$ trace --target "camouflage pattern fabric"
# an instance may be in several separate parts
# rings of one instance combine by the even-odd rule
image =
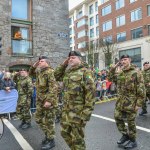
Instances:
[[[57,84],[55,80],[54,73],[53,69],[49,67],[44,68],[40,70],[36,70],[36,68],[32,67],[31,66],[29,73],[31,76],[36,78],[36,84],[37,96],[36,107],[36,111],[35,118],[37,123],[43,131],[47,137],[49,139],[53,139],[55,134],[55,127],[54,123],[55,117],[55,113],[56,109],[58,106],[57,88],[58,88]],[[53,105],[49,108],[47,108],[43,107],[46,101],[51,103]]]
[[[32,88],[32,81],[30,77],[29,76],[25,77],[23,77],[19,75],[15,75],[14,77],[14,81],[15,81],[18,87],[18,90],[17,88],[19,96],[17,104],[17,115],[21,121],[26,121],[24,122],[29,123],[31,122],[30,107],[31,100]]]
[[[147,98],[150,99],[150,84],[149,86],[150,82],[150,68],[147,69],[142,71],[142,72],[144,79],[145,86],[146,90],[146,97],[147,97],[143,102],[143,103],[142,107],[143,111],[147,111],[147,105],[146,104]]]
[[[117,126],[119,131],[123,134],[129,134],[130,138],[136,138],[136,130],[135,119],[137,112],[135,109],[136,106],[141,107],[146,94],[145,91],[145,89],[143,77],[141,72],[136,70],[136,68],[132,65],[127,69],[123,69],[120,73],[116,74],[115,72],[115,68],[111,68],[109,74],[108,72],[108,76],[109,80],[115,82],[115,83],[117,86],[117,93],[118,95],[115,108],[115,114],[114,114]],[[128,124],[128,132],[130,133],[127,133],[127,129],[125,129],[125,125],[124,120],[122,117],[123,115],[126,116]]]
[[[57,67],[54,74],[57,81],[63,81],[64,85],[64,97],[63,95],[64,104],[62,112],[61,127],[61,134],[64,139],[68,145],[71,149],[72,150],[85,150],[86,148],[84,138],[84,128],[86,124],[87,121],[89,121],[92,111],[94,107],[95,97],[95,86],[93,76],[91,71],[86,68],[82,64],[72,68],[68,69],[67,70],[65,66],[59,65],[61,66]]]

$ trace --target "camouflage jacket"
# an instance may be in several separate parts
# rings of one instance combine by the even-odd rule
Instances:
[[[33,91],[32,86],[32,81],[30,77],[29,76],[23,77],[18,74],[14,75],[14,78],[13,79],[17,85],[17,89],[19,94],[19,96],[26,95],[30,97],[31,97],[32,93],[32,89]]]
[[[144,81],[147,95],[148,94],[150,94],[150,84],[149,86],[150,82],[150,68],[146,69],[148,70],[143,70],[142,72],[144,79]]]
[[[124,69],[116,75],[115,70],[114,68],[111,68],[109,74],[108,72],[108,76],[109,80],[115,82],[115,83],[117,86],[117,92],[118,96],[116,104],[116,109],[122,110],[125,111],[135,111],[135,108],[136,106],[141,107],[144,99],[145,99],[145,89],[143,77],[141,71],[137,71],[135,67],[132,64],[129,69]]]
[[[57,81],[63,81],[64,87],[64,98],[63,96],[64,102],[64,106],[63,111],[68,120],[68,121],[73,122],[79,123],[81,121],[88,121],[90,118],[92,111],[94,107],[95,97],[95,87],[94,80],[92,76],[92,72],[86,68],[82,65],[80,65],[71,69],[69,69],[67,70],[65,66],[64,66],[61,65],[57,67],[54,74]],[[63,120],[63,115],[62,118]]]
[[[29,71],[29,75],[30,75],[35,78],[36,78],[36,87],[37,97],[37,101],[42,101],[40,102],[45,103],[45,101],[47,101],[51,103],[53,108],[58,106],[58,99],[57,95],[58,88],[57,84],[55,80],[54,74],[54,70],[52,68],[48,67],[44,68],[40,71],[36,71],[36,68],[32,67],[31,67]]]

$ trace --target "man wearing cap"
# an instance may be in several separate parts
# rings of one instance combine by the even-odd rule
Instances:
[[[55,111],[58,106],[57,89],[57,84],[55,80],[54,74],[54,70],[49,66],[49,62],[47,57],[45,56],[41,56],[37,62],[32,65],[34,66],[31,67],[29,72],[32,77],[36,78],[36,87],[37,93],[36,110],[35,119],[37,123],[43,131],[45,133],[45,137],[43,141],[42,140],[42,145],[41,149],[44,150],[48,150],[55,146],[54,135],[55,137],[55,126],[54,122],[55,118]]]
[[[108,75],[110,81],[114,81],[116,83],[118,95],[116,103],[114,115],[116,123],[118,129],[122,134],[122,135],[121,139],[117,142],[118,146],[122,146],[126,149],[131,149],[135,147],[137,147],[136,136],[136,127],[135,120],[139,107],[141,107],[146,94],[145,93],[145,89],[143,77],[140,71],[137,70],[133,64],[131,64],[131,60],[129,56],[130,55],[123,55],[118,63],[110,68],[110,71]],[[122,70],[120,70],[120,72],[116,74],[116,68],[120,65],[122,65]],[[128,128],[125,126],[125,122],[124,119],[127,119]]]
[[[148,98],[150,101],[150,66],[149,62],[144,62],[143,67],[144,65],[144,70],[142,72],[144,79],[145,86],[146,90],[146,98],[143,102],[142,109],[141,113],[138,115],[142,116],[146,114],[147,114],[147,104],[146,103]]]
[[[30,127],[31,126],[31,122],[30,107],[32,91],[32,81],[28,74],[27,70],[23,69],[22,68],[19,72],[14,75],[14,78],[13,78],[17,85],[17,88],[19,96],[17,106],[17,115],[21,121],[21,125],[20,123],[19,128],[26,129]]]
[[[90,119],[91,114],[94,107],[95,97],[95,86],[92,71],[88,69],[85,65],[81,60],[81,56],[80,52],[76,51],[71,51],[68,57],[61,65],[56,68],[55,73],[55,77],[57,81],[63,81],[64,87],[63,92],[64,90],[64,96],[63,98],[64,102],[64,106],[62,111],[61,126],[61,134],[64,139],[71,150],[85,150],[86,148],[84,138],[84,129],[86,124]]]

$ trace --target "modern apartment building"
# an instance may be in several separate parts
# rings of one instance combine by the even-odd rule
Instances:
[[[102,39],[111,41],[117,45],[117,49],[116,58],[118,58],[123,54],[129,54],[132,58],[132,62],[142,68],[143,61],[150,61],[150,50],[149,52],[150,46],[150,0],[84,0],[76,6],[70,10],[70,19],[72,19],[72,25],[70,26],[70,30],[74,30],[74,34],[70,34],[70,42],[72,42],[70,46],[72,50],[76,49],[81,51],[85,50],[83,49],[86,45],[86,42],[95,43],[97,42],[97,39]],[[101,53],[96,48],[95,53],[97,54],[95,58],[96,60],[98,57],[97,65],[101,68],[105,68],[105,61],[102,60]],[[81,26],[77,25],[82,22]],[[80,16],[78,19],[78,15]]]
[[[40,55],[46,55],[50,59],[52,66],[54,66],[62,61],[62,59],[66,57],[69,51],[69,40],[68,42],[69,37],[68,16],[69,13],[68,8],[68,0],[61,1],[57,0],[25,0],[4,0],[6,1],[1,0],[0,3],[0,62],[0,69],[5,68],[11,70],[17,70],[23,67],[29,68],[32,63],[36,61]]]

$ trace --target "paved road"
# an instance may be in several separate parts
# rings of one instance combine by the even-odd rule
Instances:
[[[113,119],[113,112],[115,103],[116,102],[112,101],[107,103],[97,104],[94,111],[90,121],[87,125],[85,131],[86,129],[86,134],[85,141],[86,139],[87,150],[118,150],[122,149],[117,147],[116,142],[120,137],[121,136],[117,129]],[[32,124],[32,128],[29,129],[25,131],[18,129],[19,121],[17,120],[11,120],[9,123],[6,119],[5,122],[8,126],[5,126],[5,132],[3,137],[0,142],[0,150],[23,150],[21,149],[28,150],[40,150],[40,145],[41,141],[44,137],[41,131],[35,123],[33,120]],[[150,113],[149,114],[143,117],[137,116],[137,127],[141,129],[136,130],[138,131],[138,139],[137,137],[138,144],[138,148],[134,149],[135,150],[150,150]],[[69,150],[69,149],[60,135],[60,127],[58,123],[56,126],[56,147],[51,150]],[[149,111],[150,112],[150,104],[148,107]]]

